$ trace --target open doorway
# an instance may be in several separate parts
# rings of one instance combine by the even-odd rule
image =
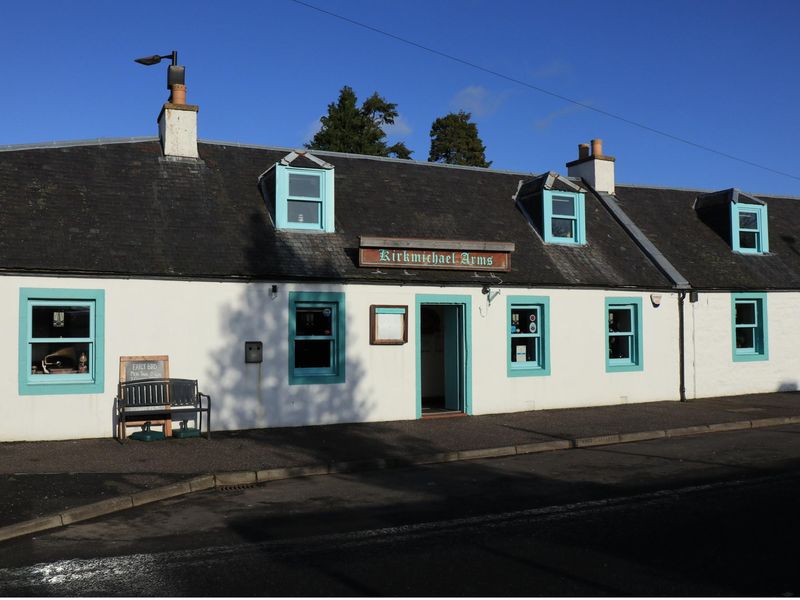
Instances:
[[[421,303],[419,314],[419,380],[421,417],[464,413],[466,404],[466,341],[464,321],[464,305],[458,304]]]

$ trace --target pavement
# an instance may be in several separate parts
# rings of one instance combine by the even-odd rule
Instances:
[[[403,421],[213,432],[212,439],[198,438],[143,442],[130,440],[122,444],[112,439],[0,443],[0,542],[172,497],[208,489],[257,484],[283,479],[516,455],[690,435],[698,435],[800,423],[800,392],[778,392],[677,402],[662,402]]]

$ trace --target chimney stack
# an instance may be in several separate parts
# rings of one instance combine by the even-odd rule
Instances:
[[[591,144],[591,156],[589,152],[589,144],[579,144],[579,156],[577,160],[567,163],[568,176],[582,178],[597,191],[614,195],[615,190],[614,157],[602,155],[602,139],[592,139]]]
[[[169,101],[164,104],[158,118],[159,135],[163,152],[165,156],[184,158],[199,158],[197,143],[197,120],[198,106],[186,104],[186,86],[182,83],[176,83],[171,74],[168,80],[168,88],[171,92]]]

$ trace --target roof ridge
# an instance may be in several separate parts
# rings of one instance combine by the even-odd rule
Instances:
[[[729,188],[717,189],[686,188],[680,187],[657,185],[629,183],[617,183],[615,187],[642,188],[647,189],[664,190],[684,192],[693,192],[703,194],[708,194],[715,193],[732,189],[739,189],[740,193],[758,198],[772,198],[785,199],[800,200],[800,196],[786,195],[781,195],[774,193],[758,193],[742,190],[733,186]]]
[[[92,146],[110,144],[135,143],[154,141],[160,140],[157,136],[136,136],[138,137],[116,138],[97,138],[78,140],[71,140],[18,144],[0,145],[0,152],[9,151],[14,151],[68,147],[85,146]]]

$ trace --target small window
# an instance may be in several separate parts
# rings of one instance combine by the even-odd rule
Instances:
[[[732,295],[732,321],[733,357],[734,361],[768,360],[766,295],[762,293],[744,293]]]
[[[345,381],[344,355],[345,335],[344,295],[339,293],[318,293],[290,292],[289,353],[289,384],[325,383],[340,383]]]
[[[543,225],[545,242],[568,244],[584,244],[586,239],[585,232],[585,217],[584,194],[550,191],[545,191],[543,196],[544,206],[544,221]]]
[[[732,228],[732,247],[734,251],[747,254],[762,254],[768,252],[767,206],[762,205],[735,203],[731,206]]]
[[[296,168],[279,165],[276,168],[276,204],[275,209],[276,227],[284,229],[296,229],[333,232],[333,169],[323,169]]]
[[[508,368],[508,376],[527,376],[550,375],[549,354],[548,324],[549,312],[549,298],[543,297],[510,296],[507,303],[508,321],[507,360]]]
[[[20,290],[20,308],[19,389],[21,395],[87,393],[102,393],[104,378],[103,338],[104,292],[100,290],[24,289]]]
[[[642,304],[640,298],[607,298],[606,303],[606,368],[607,372],[640,370],[643,368],[642,353]]]

